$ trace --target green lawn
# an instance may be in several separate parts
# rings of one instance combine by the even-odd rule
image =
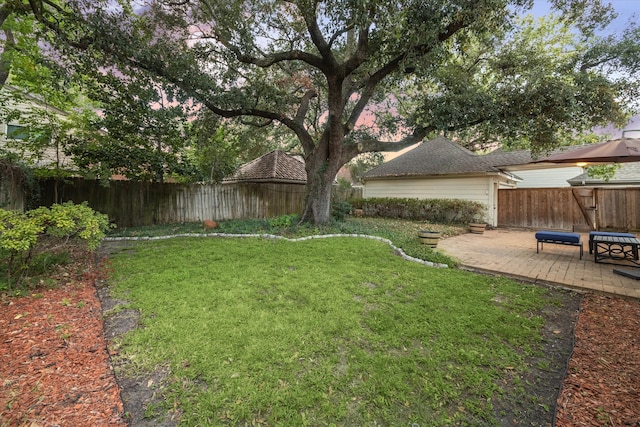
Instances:
[[[188,237],[134,243],[134,249],[113,255],[110,283],[115,294],[141,311],[141,327],[123,337],[119,357],[126,359],[129,373],[151,372],[160,367],[169,368],[169,379],[158,389],[165,403],[148,411],[178,411],[183,425],[363,426],[367,425],[418,426],[497,424],[492,403],[499,399],[527,399],[517,381],[518,373],[526,369],[525,358],[540,349],[542,319],[533,313],[547,303],[545,289],[499,278],[474,274],[452,269],[438,269],[402,260],[384,243],[366,239],[345,237],[294,242],[273,239]]]

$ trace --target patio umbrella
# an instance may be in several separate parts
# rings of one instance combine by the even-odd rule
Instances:
[[[555,154],[540,160],[535,161],[534,163],[599,163],[599,164],[608,163],[640,162],[640,138],[623,138],[609,141]]]

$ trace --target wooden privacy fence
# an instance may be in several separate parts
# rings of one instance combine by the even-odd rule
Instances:
[[[10,210],[16,210],[20,211],[24,210],[25,200],[25,194],[23,189],[12,181],[0,178],[0,208]]]
[[[519,227],[540,229],[584,231],[588,230],[633,231],[640,231],[640,188],[568,187],[569,188],[550,188],[500,189],[498,200],[498,226],[507,227]]]
[[[78,179],[71,179],[58,186],[59,202],[72,201],[77,204],[86,201],[95,210],[108,214],[110,220],[122,227],[142,225],[190,222],[196,222],[208,219],[219,220],[274,217],[282,215],[302,212],[306,190],[304,185],[295,184],[251,183],[215,185],[205,184],[141,183],[143,182],[121,181],[111,182],[108,187],[101,186],[97,181]],[[50,180],[41,182],[41,205],[48,206],[57,201],[53,199],[55,181]]]
[[[114,181],[107,187],[102,186],[96,181],[77,178],[58,185],[59,200],[55,201],[54,180],[41,181],[41,205],[48,206],[56,202],[72,201],[77,204],[85,201],[95,210],[107,214],[111,220],[121,227],[203,221],[207,219],[218,220],[270,218],[288,214],[302,214],[306,192],[306,185],[296,184],[266,183],[239,183],[218,185],[206,184],[147,183],[127,181]],[[341,191],[337,193],[343,197],[362,197],[361,189],[354,188],[347,192]]]

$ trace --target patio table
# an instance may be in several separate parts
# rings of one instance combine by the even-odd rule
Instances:
[[[640,239],[633,237],[607,236],[593,236],[594,252],[594,261],[598,263],[602,262],[623,265],[629,265],[629,262],[640,266],[639,252],[640,244]]]

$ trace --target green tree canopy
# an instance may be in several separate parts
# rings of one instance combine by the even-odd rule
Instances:
[[[87,84],[90,96],[98,102],[99,114],[86,115],[78,128],[79,131],[71,135],[65,151],[73,157],[76,165],[93,177],[106,181],[113,175],[120,174],[131,180],[162,182],[169,176],[178,176],[188,180],[199,180],[201,176],[186,154],[190,136],[190,125],[188,121],[191,113],[187,105],[176,100],[171,88],[140,75],[125,80],[110,73],[96,76],[98,82],[92,81]]]
[[[113,66],[126,76],[141,73],[175,87],[186,100],[199,104],[216,115],[261,127],[277,123],[295,135],[306,162],[308,198],[304,218],[320,224],[329,220],[331,186],[339,168],[361,153],[400,149],[436,133],[451,132],[480,141],[496,141],[508,146],[525,145],[537,153],[594,126],[623,121],[626,112],[624,102],[637,87],[639,30],[633,25],[617,38],[601,40],[595,31],[608,23],[613,12],[598,0],[551,1],[561,17],[540,23],[519,19],[533,3],[528,0],[401,0],[394,2],[379,0],[264,0],[196,1],[154,0],[135,10],[133,1],[99,2],[84,0],[59,0],[59,6],[43,0],[29,2],[34,16],[51,35],[64,57],[86,73]]]
[[[12,0],[0,5],[0,22],[2,53],[0,57],[0,88],[11,85],[0,93],[0,119],[18,123],[28,131],[19,139],[8,139],[6,145],[10,152],[0,149],[2,156],[16,154],[29,165],[39,167],[42,173],[59,177],[69,173],[69,159],[73,159],[73,172],[106,182],[114,175],[121,175],[133,180],[150,180],[161,182],[168,177],[190,181],[208,179],[219,180],[231,172],[249,155],[266,153],[264,145],[247,144],[251,149],[230,149],[228,142],[203,135],[205,127],[214,135],[224,133],[225,123],[200,115],[194,123],[197,108],[185,95],[176,93],[176,87],[150,75],[124,67],[119,69],[109,66],[96,68],[94,62],[74,62],[74,57],[66,54],[68,47],[56,40],[57,33],[41,23],[52,17],[72,24],[73,5],[62,1],[31,2]],[[261,141],[243,134],[243,141]],[[213,130],[211,122],[221,128]],[[42,161],[46,154],[50,163]]]

